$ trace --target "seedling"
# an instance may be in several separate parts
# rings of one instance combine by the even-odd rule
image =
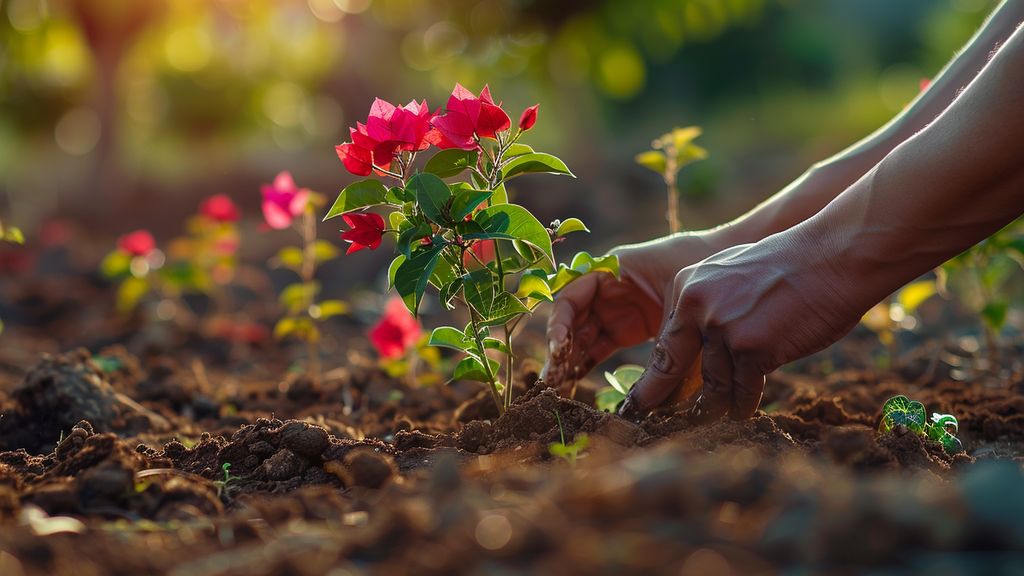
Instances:
[[[341,300],[319,300],[320,284],[315,280],[316,266],[339,256],[339,251],[333,244],[316,238],[316,209],[324,203],[323,196],[304,188],[298,188],[289,172],[280,172],[272,184],[262,186],[263,203],[262,208],[266,223],[272,229],[292,229],[299,235],[300,245],[283,247],[272,261],[273,265],[290,269],[298,275],[299,281],[286,286],[278,297],[286,313],[275,325],[274,336],[279,339],[290,337],[304,341],[307,345],[307,375],[314,381],[320,381],[320,331],[317,324],[331,318],[348,312],[348,304]]]
[[[577,254],[570,265],[556,265],[552,245],[569,233],[587,230],[580,220],[572,218],[547,227],[524,207],[510,203],[506,183],[529,172],[573,176],[567,166],[556,157],[536,151],[519,140],[536,122],[537,106],[525,109],[515,130],[507,113],[485,87],[478,97],[458,84],[447,102],[447,112],[431,114],[424,100],[399,107],[379,99],[373,103],[367,121],[350,129],[351,140],[335,148],[346,168],[355,175],[390,178],[391,187],[372,177],[345,187],[324,219],[340,217],[351,227],[341,236],[352,245],[348,252],[378,248],[385,233],[395,237],[397,255],[389,267],[389,281],[412,314],[417,316],[428,284],[438,288],[440,306],[453,311],[461,303],[470,316],[465,328],[441,327],[432,331],[429,344],[454,349],[467,354],[454,368],[454,378],[486,383],[500,415],[512,401],[513,333],[522,320],[576,277],[593,270],[619,274],[616,257],[594,258],[585,252]],[[415,166],[417,155],[434,146],[440,149],[419,171]],[[388,212],[387,219],[366,209],[379,206]],[[491,353],[504,356],[504,365],[490,357]]]
[[[958,432],[958,421],[953,415],[933,413],[929,419],[924,405],[920,402],[911,400],[901,394],[891,398],[884,403],[882,410],[882,418],[879,428],[879,432],[884,433],[890,432],[896,425],[902,425],[911,431],[939,443],[949,455],[963,452],[962,442],[954,435]]]
[[[175,296],[170,284],[163,281],[160,272],[166,262],[165,254],[158,248],[155,240],[148,230],[137,230],[119,237],[116,249],[109,253],[100,264],[100,271],[107,278],[119,282],[116,298],[116,308],[121,314],[126,314],[134,310],[147,294],[153,293],[162,298]]]
[[[573,467],[575,467],[578,456],[589,444],[589,437],[585,434],[578,434],[571,444],[567,444],[565,438],[564,429],[558,411],[553,411],[558,425],[560,436],[560,442],[556,442],[549,444],[548,448],[549,452],[552,456],[566,460]]]
[[[610,385],[598,391],[596,397],[596,404],[598,409],[607,412],[616,412],[621,404],[625,399],[632,387],[644,372],[644,366],[627,364],[619,367],[613,372],[605,372],[604,377]]]
[[[691,126],[683,128],[676,128],[654,140],[651,145],[652,150],[638,154],[635,158],[637,163],[661,175],[666,186],[667,200],[667,216],[670,234],[682,231],[679,215],[678,201],[679,197],[678,182],[678,174],[681,169],[690,163],[707,158],[707,151],[692,142],[703,133],[701,127]]]
[[[241,479],[241,477],[230,474],[231,463],[226,462],[222,465],[223,479],[214,481],[214,483],[217,488],[217,494],[218,498],[221,498],[223,494],[229,493],[231,483]]]

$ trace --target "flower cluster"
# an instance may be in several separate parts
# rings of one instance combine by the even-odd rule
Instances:
[[[616,258],[595,258],[585,253],[576,254],[570,265],[556,265],[552,246],[568,233],[587,230],[575,217],[545,227],[524,207],[509,202],[508,181],[529,173],[573,175],[562,161],[518,141],[537,121],[538,105],[525,108],[516,127],[486,86],[478,95],[457,84],[444,109],[429,114],[426,101],[414,100],[402,108],[376,99],[366,121],[350,129],[351,141],[337,146],[338,155],[349,172],[361,176],[375,175],[393,179],[389,186],[374,178],[360,180],[344,188],[324,219],[341,217],[349,227],[341,237],[351,245],[348,252],[379,248],[386,233],[395,236],[397,254],[389,269],[389,280],[409,312],[416,316],[428,285],[437,288],[441,307],[454,310],[459,303],[467,308],[470,322],[464,328],[442,327],[431,332],[429,345],[451,348],[466,354],[454,369],[454,379],[473,380],[488,384],[500,413],[510,404],[513,369],[512,335],[522,319],[573,279],[588,271],[618,272]],[[396,319],[382,324],[370,337],[384,357],[409,349],[412,324],[391,307],[385,317]],[[421,167],[416,164],[416,156],[433,146],[439,149]],[[379,207],[389,210],[386,217],[368,210]],[[512,280],[518,278],[517,289],[508,290]],[[504,354],[504,365],[491,358]],[[501,329],[497,338],[490,330]],[[450,182],[464,175],[465,181]]]

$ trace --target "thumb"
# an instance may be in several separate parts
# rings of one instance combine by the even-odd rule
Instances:
[[[665,401],[684,383],[694,363],[698,362],[702,341],[700,332],[687,311],[679,309],[673,312],[663,323],[664,327],[656,342],[646,370],[630,391],[620,411],[623,417],[639,417]]]

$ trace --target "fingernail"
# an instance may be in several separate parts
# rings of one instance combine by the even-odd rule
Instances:
[[[632,394],[626,395],[626,397],[619,411],[619,416],[631,420],[638,420],[643,416],[639,412],[638,404],[634,400]]]

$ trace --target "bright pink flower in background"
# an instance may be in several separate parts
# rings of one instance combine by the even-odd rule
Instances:
[[[525,109],[521,115],[519,122],[519,130],[526,131],[533,127],[537,119],[537,115],[539,104],[536,104]]]
[[[122,251],[136,257],[146,257],[156,249],[156,243],[151,233],[145,230],[137,230],[121,237],[118,241],[118,248]]]
[[[382,358],[389,359],[394,359],[403,357],[409,349],[418,342],[422,334],[422,330],[420,324],[410,313],[400,298],[392,298],[386,306],[384,314],[378,323],[372,327],[368,334],[372,344]]]
[[[341,215],[343,219],[352,229],[343,232],[341,238],[352,244],[345,254],[350,254],[366,248],[374,250],[380,246],[385,228],[384,220],[380,215],[370,212],[364,213],[349,213]]]
[[[272,184],[264,185],[261,190],[263,198],[262,209],[267,225],[274,229],[284,229],[291,225],[294,218],[302,214],[306,207],[310,196],[310,190],[297,188],[290,173],[285,171],[279,173]]]
[[[216,194],[203,201],[200,205],[200,214],[205,217],[215,222],[227,223],[230,222],[236,222],[240,216],[238,208],[227,194]]]
[[[484,87],[479,96],[475,96],[460,84],[457,84],[447,103],[446,114],[435,116],[432,123],[440,134],[437,144],[439,148],[457,148],[471,150],[477,147],[476,138],[494,138],[497,132],[507,130],[511,125],[509,116],[493,101],[488,86]]]
[[[923,91],[927,90],[931,83],[931,79],[927,78],[920,78],[919,81],[919,91],[923,92]]]

